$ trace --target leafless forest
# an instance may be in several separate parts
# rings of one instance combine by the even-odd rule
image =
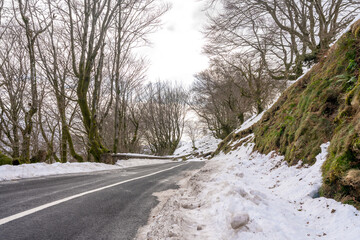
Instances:
[[[203,32],[208,42],[203,51],[210,57],[210,67],[197,74],[190,94],[180,86],[169,82],[146,83],[147,61],[135,53],[135,49],[148,43],[148,36],[159,28],[162,17],[171,7],[157,0],[0,0],[0,137],[1,161],[23,163],[42,161],[100,161],[103,154],[111,152],[150,152],[161,155],[172,154],[179,142],[184,130],[186,109],[189,105],[217,138],[224,138],[253,113],[261,113],[286,86],[288,80],[294,80],[303,74],[305,68],[319,61],[338,35],[359,13],[359,2],[348,0],[273,0],[269,1],[255,0],[208,0],[208,22]],[[194,140],[196,135],[196,129],[188,127],[189,136]]]
[[[154,0],[127,0],[123,1],[105,0],[19,0],[5,1],[1,0],[0,4],[1,8],[0,71],[1,90],[0,106],[1,110],[0,117],[1,151],[8,156],[25,163],[47,160],[65,162],[69,160],[85,161],[90,160],[99,161],[102,154],[109,152],[140,152],[146,144],[156,154],[167,154],[178,143],[182,133],[184,104],[182,96],[184,91],[181,87],[168,83],[144,84],[147,62],[134,53],[134,49],[147,43],[147,36],[158,28],[162,16],[170,7]]]

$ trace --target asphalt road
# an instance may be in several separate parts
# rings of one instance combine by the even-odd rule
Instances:
[[[67,239],[133,239],[139,227],[145,225],[149,216],[151,209],[156,206],[158,202],[152,193],[176,188],[176,183],[181,177],[181,172],[200,168],[204,164],[200,162],[192,162],[190,163],[171,163],[134,167],[125,169],[82,174],[75,174],[6,182],[0,183],[0,240],[32,239],[36,240]]]

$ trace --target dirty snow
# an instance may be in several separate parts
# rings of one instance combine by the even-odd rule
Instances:
[[[322,151],[317,157],[316,163],[311,167],[287,166],[282,156],[272,153],[265,155],[253,151],[254,144],[250,142],[226,155],[222,154],[207,162],[206,166],[196,173],[184,179],[179,190],[174,190],[156,194],[162,202],[152,213],[149,224],[139,231],[138,239],[208,239],[212,240],[231,239],[338,239],[357,239],[360,235],[360,213],[352,206],[342,204],[331,199],[321,197],[317,198],[319,188],[321,184],[321,166],[326,159],[329,142],[321,146]]]
[[[38,177],[63,174],[91,172],[109,170],[113,170],[144,165],[159,164],[170,162],[172,160],[144,159],[130,159],[128,160],[120,160],[114,165],[105,164],[101,163],[91,163],[87,162],[81,163],[59,163],[49,164],[43,163],[27,164],[23,164],[18,166],[6,165],[0,166],[0,181],[13,180],[17,179]]]

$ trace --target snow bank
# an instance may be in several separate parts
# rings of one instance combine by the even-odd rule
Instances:
[[[146,165],[156,164],[160,164],[172,162],[172,160],[154,159],[130,159],[128,160],[118,160],[116,163],[116,165],[122,167],[122,168],[139,166]]]
[[[117,161],[116,165],[111,165],[100,163],[91,163],[87,162],[81,163],[59,163],[49,164],[43,163],[27,164],[23,164],[18,166],[6,165],[0,166],[0,181],[11,180],[26,178],[38,177],[63,174],[91,172],[109,170],[113,170],[144,165],[159,164],[171,162],[171,160],[144,159],[143,159],[132,159],[128,160],[121,160]]]
[[[149,224],[139,231],[138,239],[230,239],[300,239],[357,239],[360,235],[360,213],[354,207],[321,197],[317,198],[319,188],[321,184],[321,166],[326,159],[329,142],[321,146],[322,151],[317,157],[316,163],[312,166],[299,167],[295,166],[290,167],[283,161],[283,157],[273,153],[265,155],[253,151],[254,143],[249,143],[226,155],[222,154],[207,162],[206,166],[182,183],[180,189],[171,193],[164,193],[171,197],[161,204],[161,209],[157,209],[152,213]],[[157,193],[160,199],[164,199],[163,193]]]
[[[196,152],[197,153],[205,153],[212,152],[216,150],[218,145],[221,141],[221,139],[217,139],[211,135],[210,135],[203,137],[195,141],[195,145],[197,149],[197,150],[194,151],[192,147],[192,143],[191,142],[187,142],[183,143],[180,147],[175,150],[174,155],[175,156],[179,156],[191,154]]]
[[[19,166],[6,165],[0,166],[0,181],[17,179],[26,178],[39,177],[44,176],[61,174],[78,173],[98,171],[107,170],[119,169],[119,166],[105,164],[99,163],[91,163],[85,162],[87,163],[59,163],[49,164],[43,163],[27,164],[17,165]]]
[[[260,121],[266,111],[264,111],[258,115],[254,115],[254,116],[250,118],[241,125],[240,128],[236,129],[235,132],[236,133],[238,133],[249,128],[259,121]],[[278,100],[276,99],[274,102],[275,102]]]

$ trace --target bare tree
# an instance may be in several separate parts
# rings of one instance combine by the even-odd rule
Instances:
[[[116,30],[115,35],[114,60],[113,73],[112,77],[115,83],[115,95],[114,134],[113,152],[117,152],[120,138],[123,140],[123,146],[127,140],[128,141],[126,136],[120,136],[121,132],[125,133],[127,131],[126,126],[127,121],[125,117],[127,109],[128,96],[132,94],[133,89],[138,85],[143,75],[145,65],[143,60],[139,60],[140,64],[135,63],[137,62],[131,54],[132,49],[142,44],[147,42],[146,36],[157,28],[160,23],[160,18],[169,8],[168,4],[159,6],[154,0],[128,0],[121,4],[119,13],[115,22]],[[129,61],[133,63],[135,67],[132,74],[123,75],[129,71]]]
[[[105,140],[106,146],[113,146],[113,151],[130,152],[139,151],[139,143],[141,135],[140,131],[142,131],[141,124],[141,111],[142,107],[140,96],[143,90],[142,82],[145,78],[145,68],[146,64],[140,59],[127,59],[122,65],[119,77],[121,80],[115,83],[116,94],[115,103],[110,110],[109,114],[104,119],[103,117],[101,132]],[[113,132],[117,130],[117,134]]]
[[[169,9],[168,5],[156,0],[60,0],[56,1],[44,0],[12,0],[8,2],[0,0],[0,93],[0,149],[7,154],[24,162],[35,161],[38,155],[44,156],[50,161],[65,161],[72,160],[81,161],[85,159],[99,161],[102,154],[112,147],[114,151],[140,151],[144,132],[141,113],[144,105],[141,99],[147,63],[143,58],[137,56],[134,50],[138,47],[148,44],[147,35],[157,29],[160,23],[160,17]]]
[[[26,52],[22,51],[25,46],[23,39],[21,37],[21,30],[12,30],[6,29],[1,39],[0,60],[1,93],[0,98],[1,115],[0,116],[1,147],[4,152],[16,159],[20,157],[20,150],[21,142],[20,131],[24,134],[24,113],[25,109],[24,104],[26,97],[27,77],[29,73],[29,64]]]
[[[192,121],[186,121],[186,133],[189,137],[191,141],[193,150],[195,150],[197,149],[196,145],[196,141],[202,134],[202,130],[199,126],[198,122]]]
[[[58,110],[56,106],[56,102],[51,99],[52,92],[48,82],[43,80],[40,84],[39,101],[39,108],[37,112],[38,113],[36,125],[37,125],[42,137],[43,141],[43,146],[40,146],[36,152],[37,154],[32,158],[34,162],[41,161],[47,161],[50,163],[54,161],[58,162],[61,160],[57,157],[56,152],[57,147],[55,140],[57,132],[57,129],[60,124],[60,120],[58,116]],[[36,132],[34,130],[34,134],[41,135]]]
[[[87,133],[90,150],[95,160],[99,160],[101,154],[108,151],[102,143],[101,137],[99,134],[99,122],[103,121],[110,110],[113,95],[111,92],[108,104],[105,111],[101,112],[105,115],[100,118],[98,108],[102,103],[100,100],[101,87],[103,79],[103,69],[106,64],[105,57],[107,39],[115,36],[113,61],[114,63],[112,73],[110,77],[115,84],[115,112],[119,109],[120,95],[121,70],[124,65],[124,60],[128,59],[130,50],[145,39],[146,34],[156,27],[159,18],[167,9],[159,8],[154,4],[156,0],[148,0],[144,1],[134,0],[122,1],[100,0],[95,2],[88,0],[81,4],[75,1],[67,0],[72,58],[72,66],[74,74],[78,80],[77,93],[78,103],[81,111],[85,129]],[[118,134],[119,119],[115,113],[115,133]],[[92,88],[91,95],[91,103],[90,105],[87,98],[90,88]],[[116,134],[113,138],[117,141],[118,137]],[[80,21],[81,21],[81,28],[78,28]],[[113,147],[116,151],[116,142]],[[76,36],[81,36],[79,40]]]
[[[71,100],[71,98],[74,94],[74,90],[66,86],[71,85],[70,60],[71,58],[70,49],[67,43],[67,39],[63,37],[66,35],[66,31],[60,27],[63,23],[61,19],[57,20],[53,20],[50,25],[48,31],[44,34],[43,38],[36,42],[39,50],[39,57],[41,60],[39,64],[49,82],[55,96],[56,102],[55,104],[58,109],[58,114],[60,121],[61,132],[60,149],[60,156],[61,162],[67,162],[67,157],[68,147],[72,157],[78,161],[83,161],[83,159],[80,155],[76,153],[69,127],[66,111],[68,109],[69,101],[76,102]],[[54,15],[57,5],[53,6],[49,0],[47,6],[50,15]]]
[[[96,104],[98,102],[100,83],[101,70],[103,65],[105,40],[106,35],[113,21],[120,2],[116,2],[109,0],[101,0],[97,1],[85,0],[83,4],[75,0],[66,0],[68,11],[68,24],[70,31],[70,40],[72,64],[72,69],[74,74],[77,79],[77,100],[81,111],[83,123],[88,137],[89,151],[97,162],[102,154],[108,151],[103,145],[99,133]],[[94,88],[91,104],[88,100],[89,88],[91,83],[93,83]]]
[[[25,112],[25,128],[23,132],[23,140],[21,156],[22,161],[29,162],[30,158],[30,139],[33,127],[33,117],[36,113],[38,109],[37,77],[35,49],[35,45],[36,41],[40,34],[44,32],[49,26],[52,20],[52,16],[43,15],[41,11],[37,8],[36,4],[39,4],[39,2],[33,2],[29,0],[17,0],[17,7],[14,6],[14,11],[18,11],[20,17],[18,18],[16,12],[14,15],[17,22],[24,31],[27,43],[27,50],[29,59],[30,71],[30,77],[29,75],[31,90],[31,103],[29,103],[29,110]],[[13,0],[13,6],[15,3]]]
[[[266,66],[262,58],[258,59],[251,55],[235,54],[225,63],[229,65],[227,77],[234,78],[234,81],[238,88],[242,96],[248,98],[252,107],[255,111],[258,115],[259,114],[264,111],[266,107],[283,86],[282,82],[274,80],[268,73]]]
[[[217,138],[224,138],[240,125],[244,122],[245,117],[254,113],[258,114],[262,112],[272,99],[281,89],[283,85],[280,81],[272,79],[269,75],[265,65],[262,61],[262,58],[257,58],[249,54],[234,54],[225,59],[212,59],[210,68],[196,75],[196,79],[192,87],[193,96],[191,106]]]
[[[152,152],[159,155],[165,155],[173,153],[178,145],[182,135],[185,121],[186,103],[187,95],[185,90],[180,86],[173,86],[169,83],[159,82],[151,83],[147,86],[145,96],[146,97],[145,104],[143,111],[143,116],[145,127],[145,138]]]
[[[213,64],[210,68],[196,75],[196,79],[193,85],[192,90],[193,94],[192,95],[191,107],[206,124],[215,137],[220,138],[224,138],[240,124],[244,121],[244,116],[245,112],[249,111],[250,102],[247,98],[243,97],[240,91],[233,75],[229,75],[229,71],[224,71],[224,67],[223,63],[219,68],[219,61],[217,64]]]

